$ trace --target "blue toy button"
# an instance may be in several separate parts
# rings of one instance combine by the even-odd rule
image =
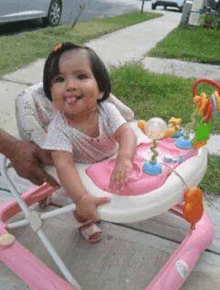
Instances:
[[[161,163],[151,162],[146,161],[144,164],[143,168],[143,172],[146,174],[151,175],[159,175],[162,171],[162,167]]]
[[[178,138],[184,135],[184,131],[182,130],[178,130],[180,131],[175,132],[173,136],[171,137],[174,138]]]
[[[178,148],[185,149],[191,149],[192,147],[192,143],[190,138],[186,138],[186,139],[183,137],[179,137],[176,141],[176,145]]]

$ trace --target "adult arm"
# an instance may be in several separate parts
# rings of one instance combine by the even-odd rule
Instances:
[[[105,197],[95,197],[88,194],[81,180],[79,175],[72,155],[70,152],[58,150],[54,150],[56,151],[52,151],[52,158],[57,171],[58,176],[60,181],[62,185],[66,190],[69,196],[76,205],[76,209],[77,217],[84,219],[86,221],[88,220],[99,221],[100,219],[97,212],[97,207],[105,203],[109,202],[109,199]]]
[[[20,176],[28,179],[36,185],[40,185],[46,182],[56,188],[60,186],[55,179],[51,176],[43,169],[44,165],[52,163],[47,153],[35,144],[21,141],[15,138],[1,129],[0,130],[0,153],[4,154],[7,158],[11,160],[12,165]]]

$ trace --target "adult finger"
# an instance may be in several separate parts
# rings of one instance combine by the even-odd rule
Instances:
[[[56,181],[56,179],[47,173],[44,169],[40,169],[41,173],[40,172],[39,177],[43,182],[41,183],[46,182],[56,189],[60,188],[60,184]]]
[[[26,176],[30,181],[37,185],[41,185],[45,182],[49,183],[52,186],[57,189],[60,187],[59,183],[51,176],[42,168],[36,165],[32,165],[32,169],[29,172],[28,176]]]
[[[51,163],[51,159],[46,151],[37,146],[36,145],[36,150],[35,154],[38,160],[40,160],[42,163],[49,164]]]
[[[43,182],[43,180],[39,179],[37,175],[36,176],[35,172],[31,172],[30,170],[26,171],[28,170],[23,171],[23,170],[19,168],[14,166],[14,168],[19,176],[23,178],[28,179],[33,183],[38,186],[42,184]]]
[[[44,182],[44,181],[35,176],[29,176],[28,179],[34,184],[38,186],[42,185]]]
[[[34,172],[29,171],[28,173],[23,173],[25,172],[16,169],[17,174],[21,177],[29,180],[34,184],[38,186],[42,185],[44,182],[44,180],[40,177],[39,179],[39,176]]]
[[[60,188],[61,186],[52,176],[46,173],[46,175],[44,181],[51,185],[53,187],[55,188],[53,189],[57,189],[56,190]]]

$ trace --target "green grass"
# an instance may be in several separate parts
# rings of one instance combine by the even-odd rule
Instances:
[[[81,21],[73,28],[64,26],[54,27],[49,27],[31,32],[24,32],[16,35],[0,37],[0,48],[1,52],[0,57],[0,75],[2,75],[15,70],[22,66],[27,64],[39,58],[44,58],[47,56],[48,52],[55,44],[69,41],[80,45],[91,39],[125,27],[131,25],[152,19],[160,16],[163,14],[146,13],[132,12],[124,15],[108,18],[99,18],[85,21]]]
[[[216,156],[209,156],[208,161],[208,170],[207,170],[204,178],[200,185],[203,190],[204,191],[208,193],[215,194],[220,194],[219,185],[220,187],[220,158]]]
[[[125,65],[119,68],[112,68],[110,73],[112,82],[112,92],[122,101],[131,108],[132,108],[135,113],[136,118],[147,120],[153,117],[162,117],[166,122],[173,116],[177,118],[182,118],[182,124],[184,125],[191,121],[191,115],[194,110],[194,106],[190,102],[193,79],[185,79],[173,76],[150,73],[144,70],[140,64],[135,63]],[[220,161],[210,157],[209,160],[209,166],[206,175],[201,184],[203,190],[209,193],[218,193],[220,186]],[[203,91],[208,94],[212,94],[215,90],[211,87],[206,85],[200,85],[198,88],[198,93]],[[220,117],[215,117],[214,122],[214,131],[220,133]]]
[[[180,26],[175,29],[162,41],[158,43],[156,47],[151,50],[147,55],[156,57],[187,60],[192,61],[203,63],[220,64],[220,30],[213,29],[206,29],[202,26],[184,27]]]

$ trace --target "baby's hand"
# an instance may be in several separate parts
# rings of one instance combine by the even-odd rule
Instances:
[[[119,162],[116,163],[115,167],[111,176],[110,183],[110,189],[114,190],[115,191],[119,191],[123,189],[127,185],[126,182],[126,181],[129,176],[132,166],[132,161],[127,159],[128,160],[126,160]]]
[[[91,220],[95,222],[101,221],[97,212],[97,207],[110,201],[108,197],[96,197],[89,195],[84,195],[80,200],[76,202],[76,213],[75,217],[77,218],[77,216],[81,218],[82,221],[86,221]]]

